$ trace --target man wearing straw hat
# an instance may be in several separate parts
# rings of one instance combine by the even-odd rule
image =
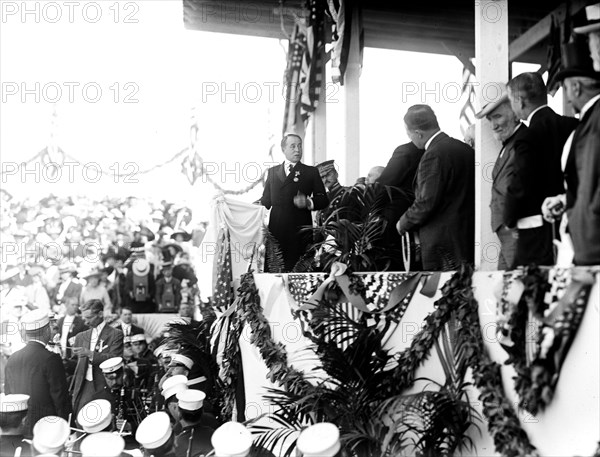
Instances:
[[[71,411],[65,372],[60,356],[47,350],[46,346],[50,340],[51,334],[48,314],[40,310],[33,310],[21,318],[21,333],[27,344],[24,348],[14,353],[8,360],[6,367],[5,390],[6,394],[25,394],[30,396],[28,413],[26,421],[25,434],[30,436],[34,425],[39,419],[49,415],[58,416],[66,419]]]

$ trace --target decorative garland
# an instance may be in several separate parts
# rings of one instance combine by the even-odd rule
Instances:
[[[240,303],[239,307],[244,318],[252,330],[251,342],[257,347],[269,371],[268,378],[271,382],[279,384],[287,390],[302,395],[315,388],[305,378],[304,373],[289,366],[285,345],[273,341],[270,326],[262,311],[258,290],[252,273],[247,273],[242,276],[242,282],[239,290]]]
[[[575,292],[570,296],[564,295],[562,299],[567,301],[554,322],[548,322],[547,315],[548,305],[544,299],[552,288],[548,281],[548,273],[536,267],[528,267],[521,279],[525,287],[518,305],[512,308],[508,318],[507,325],[512,346],[506,349],[510,356],[504,364],[512,364],[516,370],[515,389],[519,396],[519,407],[525,409],[535,415],[546,408],[553,398],[562,362],[583,317],[591,285],[590,279],[580,281],[574,278],[571,284]],[[534,332],[531,331],[531,317],[537,325]],[[556,344],[555,340],[562,342],[562,344]],[[579,273],[580,278],[586,273]]]
[[[232,420],[233,408],[235,404],[236,392],[236,387],[242,367],[241,362],[241,356],[239,344],[239,339],[241,336],[243,324],[243,315],[239,307],[229,316],[230,322],[228,326],[223,325],[221,331],[227,332],[227,338],[222,360],[222,371],[220,376],[223,382],[223,401],[221,413],[223,419],[227,421]],[[223,337],[218,334],[217,338]]]
[[[468,346],[470,355],[468,363],[473,369],[475,383],[481,393],[479,398],[483,404],[483,411],[488,423],[489,430],[494,440],[497,452],[510,457],[534,455],[535,448],[529,441],[527,434],[522,429],[518,418],[505,396],[500,374],[500,366],[489,358],[484,348],[477,311],[478,306],[471,289],[472,267],[463,267],[442,288],[442,297],[435,304],[436,309],[426,318],[424,327],[415,337],[409,347],[398,355],[398,366],[391,372],[387,382],[389,391],[399,393],[413,384],[416,370],[429,356],[431,350],[443,327],[449,320],[453,311],[457,312],[456,321],[464,323],[458,330],[460,335]],[[240,308],[253,331],[252,343],[259,348],[269,372],[269,378],[282,384],[284,388],[292,390],[296,393],[303,395],[315,388],[305,380],[302,373],[289,367],[284,345],[273,342],[268,323],[263,314],[253,277],[251,273],[243,276],[240,288]],[[318,327],[313,327],[313,331],[318,331]]]
[[[397,356],[398,364],[390,373],[388,380],[390,392],[399,392],[413,385],[416,370],[427,358],[444,325],[448,322],[453,312],[459,325],[457,329],[457,336],[465,346],[468,366],[472,368],[474,384],[480,393],[479,398],[483,406],[483,413],[488,423],[488,429],[495,443],[495,450],[502,455],[512,457],[537,455],[537,451],[522,428],[518,417],[511,404],[506,398],[502,382],[500,365],[491,360],[486,350],[481,333],[477,302],[472,291],[472,267],[466,266],[452,276],[442,289],[442,297],[434,304],[435,310],[426,318],[424,327],[414,338],[410,346]],[[303,373],[289,366],[285,346],[273,341],[268,321],[263,315],[258,292],[252,273],[242,276],[242,283],[239,289],[240,298],[236,312],[237,320],[234,325],[232,342],[237,343],[241,329],[241,321],[245,320],[252,329],[252,343],[258,347],[268,369],[270,380],[299,395],[306,395],[318,388],[307,382]],[[527,281],[528,292],[527,297],[538,299],[543,290],[539,270],[531,270],[531,280]],[[234,398],[235,382],[226,384],[230,391],[225,398]],[[239,355],[239,348],[234,350],[228,346],[225,356]],[[310,325],[318,338],[318,324],[311,321]],[[522,315],[515,312],[514,322],[522,319]],[[230,376],[236,376],[230,363],[229,368]],[[577,295],[579,303],[582,299],[581,293]],[[579,319],[582,313],[574,311]],[[360,285],[354,282],[358,290]]]
[[[530,443],[527,433],[522,429],[519,419],[505,395],[502,381],[500,365],[490,359],[484,346],[478,312],[478,304],[474,297],[472,289],[472,268],[463,268],[452,278],[459,277],[456,285],[457,289],[454,297],[459,300],[457,308],[457,321],[461,323],[459,334],[467,348],[467,352],[470,356],[467,362],[472,369],[474,384],[480,392],[479,398],[482,402],[483,412],[488,424],[488,429],[494,440],[495,450],[505,457],[537,455],[536,448]]]

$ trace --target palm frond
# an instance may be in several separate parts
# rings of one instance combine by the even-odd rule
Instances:
[[[263,229],[263,235],[265,247],[265,256],[266,272],[271,273],[282,273],[285,269],[285,265],[281,248],[277,239],[271,233],[266,226]]]

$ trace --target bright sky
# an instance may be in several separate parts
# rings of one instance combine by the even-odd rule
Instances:
[[[0,28],[0,79],[2,83],[2,104],[0,114],[0,150],[4,171],[34,155],[48,143],[54,105],[58,114],[57,138],[59,146],[69,155],[90,166],[86,179],[80,166],[73,169],[72,179],[66,171],[57,183],[48,183],[43,171],[29,175],[4,174],[0,185],[15,195],[36,197],[49,192],[94,195],[148,195],[192,201],[203,207],[213,194],[212,185],[199,183],[193,189],[180,172],[181,159],[144,176],[138,172],[165,161],[189,145],[189,129],[193,107],[200,124],[199,151],[204,160],[213,163],[214,179],[228,189],[243,189],[255,178],[258,168],[267,166],[270,141],[279,141],[283,114],[282,81],[286,55],[278,40],[184,30],[181,0],[155,0],[132,2],[80,2],[69,12],[68,2],[25,2],[32,13],[22,16],[24,3],[3,1]],[[385,165],[395,147],[408,141],[401,120],[408,107],[416,103],[429,103],[437,114],[443,131],[461,139],[458,117],[462,102],[457,95],[462,76],[462,65],[453,57],[366,48],[364,53],[360,105],[361,129],[361,176],[375,165]],[[341,93],[328,85],[328,157],[336,159],[344,172]],[[133,172],[133,183],[107,176],[94,183],[96,163],[106,172]],[[263,191],[259,188],[242,198],[254,201]],[[275,160],[283,158],[276,146]]]

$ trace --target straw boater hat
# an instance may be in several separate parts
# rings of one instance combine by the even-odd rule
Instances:
[[[136,441],[147,451],[151,451],[159,448],[165,444],[171,436],[172,432],[169,416],[166,412],[161,411],[150,414],[141,422],[137,429],[135,437]]]
[[[215,430],[211,438],[211,443],[214,449],[215,457],[246,457],[250,450],[253,440],[250,432],[242,423],[231,421],[225,423]]]
[[[65,419],[57,416],[46,416],[38,421],[34,426],[33,431],[33,439],[32,443],[35,449],[40,453],[59,454],[63,448],[70,434],[70,428]]]
[[[175,395],[183,391],[188,389],[187,383],[188,379],[185,375],[175,375],[168,378],[163,382],[161,394],[164,398],[166,400]]]
[[[297,441],[297,449],[305,457],[328,457],[333,456],[341,449],[339,429],[334,424],[326,422],[322,422],[311,426],[302,431]]]
[[[86,404],[79,412],[77,416],[77,421],[86,433],[94,433],[102,431],[111,424],[112,418],[112,413],[110,401],[103,399],[98,400],[93,400]]]
[[[88,435],[81,443],[80,450],[83,456],[84,457],[120,457],[125,447],[125,441],[121,436],[110,432],[99,432],[97,433]]]
[[[584,26],[574,28],[575,33],[581,34],[585,34],[596,31],[600,30],[600,3],[595,4],[587,6],[585,9],[587,22]]]
[[[484,119],[487,115],[491,113],[501,105],[509,100],[507,92],[505,85],[501,85],[501,91],[500,96],[496,99],[492,101],[487,102],[478,113],[475,114],[476,119]]]

